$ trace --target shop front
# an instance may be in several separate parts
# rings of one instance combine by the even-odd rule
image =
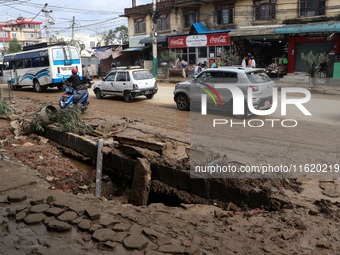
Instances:
[[[175,64],[173,68],[176,69],[180,69],[179,64],[181,60],[187,61],[188,65],[189,76],[196,65],[200,62],[206,61],[210,68],[214,62],[219,66],[221,65],[221,56],[222,50],[230,50],[230,38],[227,33],[212,33],[210,34],[184,35],[180,36],[168,36],[168,46],[171,52],[175,52],[178,59]]]
[[[287,37],[283,34],[275,34],[274,29],[279,26],[268,26],[264,27],[258,26],[260,27],[252,27],[240,28],[236,30],[229,33],[229,35],[232,39],[231,40],[231,53],[238,56],[240,61],[245,57],[250,55],[254,58],[256,63],[256,67],[267,68],[268,72],[273,72],[275,75],[279,69],[280,74],[287,72],[287,66],[285,60],[288,54],[288,41]]]
[[[288,73],[301,72],[307,72],[308,70],[307,66],[302,62],[301,55],[302,53],[307,54],[312,51],[315,54],[325,53],[329,55],[330,59],[335,59],[327,64],[328,69],[332,69],[332,72],[326,71],[332,75],[333,77],[334,61],[340,58],[340,52],[339,48],[340,44],[339,34],[340,30],[340,22],[319,22],[317,23],[312,23],[301,25],[289,25],[275,29],[274,33],[287,35],[289,41],[288,64]]]

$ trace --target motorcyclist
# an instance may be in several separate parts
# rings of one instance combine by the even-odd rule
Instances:
[[[86,95],[87,91],[87,87],[83,84],[82,83],[78,74],[78,70],[75,68],[72,69],[72,74],[66,81],[70,83],[71,85],[69,86],[76,90],[76,92],[74,96],[74,102],[77,103],[82,97]]]

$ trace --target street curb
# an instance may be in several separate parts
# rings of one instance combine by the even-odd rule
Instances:
[[[324,94],[324,90],[322,89],[311,88],[307,88],[307,91],[308,89],[311,93],[316,94]]]

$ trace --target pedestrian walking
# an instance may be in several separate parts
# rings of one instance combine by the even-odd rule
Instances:
[[[251,68],[256,68],[256,63],[254,57],[251,57]]]
[[[246,67],[246,61],[247,57],[243,57],[245,58],[242,60],[241,66],[244,68]]]
[[[98,77],[98,78],[102,79],[102,73],[101,64],[99,64],[98,67],[98,75],[97,73]]]
[[[187,62],[183,60],[181,62],[182,76],[184,78],[186,78],[186,72]]]
[[[198,63],[195,68],[194,71],[194,76],[196,77],[202,70],[201,63]]]

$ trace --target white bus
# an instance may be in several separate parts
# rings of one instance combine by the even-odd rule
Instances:
[[[61,81],[71,76],[73,68],[77,68],[79,77],[82,79],[82,68],[80,54],[76,47],[64,45],[58,45],[48,46],[44,42],[42,46],[36,45],[31,45],[37,49],[25,50],[21,52],[5,55],[3,60],[7,67],[3,72],[3,76],[10,77],[13,83],[12,88],[15,90],[27,86],[33,86],[36,92],[40,92],[44,91],[49,87],[57,87],[62,90],[62,87]]]

